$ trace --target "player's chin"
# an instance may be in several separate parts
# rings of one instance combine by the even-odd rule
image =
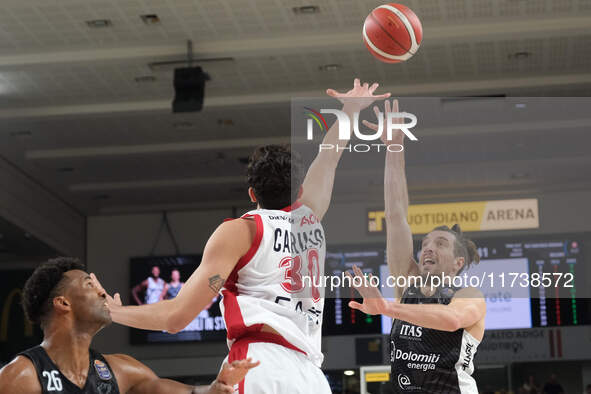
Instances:
[[[110,313],[108,309],[103,309],[105,310],[101,311],[100,318],[101,323],[105,326],[111,324],[112,322],[112,318]]]

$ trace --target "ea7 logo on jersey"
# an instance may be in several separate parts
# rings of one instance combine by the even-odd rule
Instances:
[[[313,214],[308,215],[310,216],[303,216],[300,222],[300,226],[309,225],[315,224],[319,222],[318,218]]]
[[[403,324],[402,323],[400,330],[400,336],[418,338],[422,337],[422,327],[418,326]]]

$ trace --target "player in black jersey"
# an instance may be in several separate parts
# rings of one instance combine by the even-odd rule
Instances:
[[[449,281],[441,281],[444,275],[449,279],[456,276],[471,264],[480,261],[475,244],[463,235],[458,225],[437,227],[424,237],[418,264],[414,259],[411,231],[407,220],[408,194],[405,173],[404,153],[386,151],[385,189],[385,209],[387,233],[387,260],[391,275],[395,278],[402,276],[406,278],[407,287],[396,289],[396,302],[389,302],[383,299],[379,291],[367,281],[357,289],[364,298],[363,303],[351,302],[349,306],[369,314],[383,314],[394,318],[391,334],[391,380],[395,392],[446,393],[478,393],[476,383],[471,376],[476,349],[483,337],[486,306],[481,292],[473,288],[454,288]],[[391,140],[382,139],[386,145],[404,143],[404,132],[394,132]],[[389,101],[385,102],[385,113],[398,112],[398,103],[395,99],[392,109]],[[413,276],[423,278],[423,287],[418,279],[416,285],[407,279]],[[366,126],[377,130],[377,125],[364,121]],[[355,276],[363,276],[362,272],[355,266]],[[376,116],[383,116],[375,106]],[[437,286],[434,277],[443,283]]]
[[[0,394],[73,393],[108,394],[131,393],[209,393],[233,393],[233,385],[243,379],[249,369],[257,365],[249,360],[241,360],[223,368],[215,381],[209,386],[188,386],[171,380],[158,378],[148,367],[131,357],[124,354],[102,355],[91,349],[90,344],[96,333],[112,322],[106,303],[104,289],[97,288],[78,260],[71,258],[57,258],[39,266],[27,281],[23,291],[23,308],[28,319],[41,325],[44,335],[43,341],[40,345],[22,352],[10,363],[0,370]]]

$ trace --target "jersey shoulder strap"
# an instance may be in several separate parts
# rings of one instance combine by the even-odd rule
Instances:
[[[42,371],[55,368],[53,363],[43,348],[39,345],[36,346],[23,351],[18,354],[27,357],[33,364],[36,371],[36,374],[40,383],[44,382],[43,381],[42,376]]]

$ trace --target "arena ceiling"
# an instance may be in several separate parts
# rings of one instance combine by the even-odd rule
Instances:
[[[587,97],[591,91],[591,0],[411,0],[403,2],[418,14],[424,25],[424,42],[417,55],[404,64],[386,65],[373,59],[362,44],[361,29],[365,16],[383,1],[357,0],[101,0],[21,1],[3,0],[0,11],[0,156],[83,215],[239,206],[245,206],[244,159],[255,146],[270,142],[290,142],[290,98],[321,96],[326,88],[347,89],[355,77],[378,82],[396,96],[502,96],[486,102],[500,103],[499,111],[515,108],[514,96]],[[474,133],[475,118],[439,132],[433,129],[420,146],[408,147],[409,190],[414,202],[533,195],[553,191],[591,189],[591,164],[589,128],[591,117],[579,112],[576,119],[565,118],[559,123],[485,127]],[[184,60],[187,40],[192,40],[195,59],[209,75],[203,112],[172,115],[172,67],[153,67],[158,62]],[[335,200],[348,201],[367,198],[366,190],[379,190],[381,185],[369,179],[356,193],[345,192],[347,175],[356,173],[355,163],[348,160],[337,178]],[[450,122],[484,101],[440,101]],[[317,12],[294,12],[294,8],[317,5]],[[141,15],[157,15],[159,23],[144,23]],[[106,27],[92,27],[86,22],[103,20],[108,20]]]

